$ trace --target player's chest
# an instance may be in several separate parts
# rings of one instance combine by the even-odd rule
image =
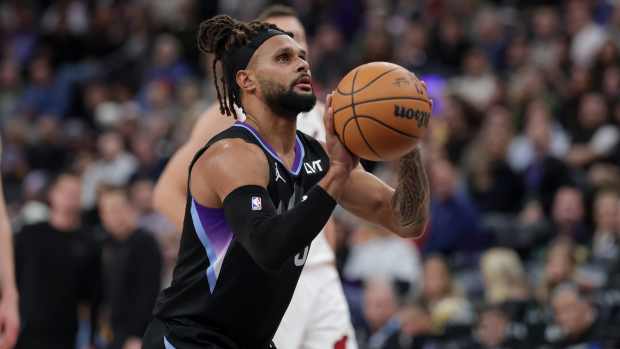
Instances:
[[[329,165],[327,160],[322,158],[307,156],[301,165],[301,169],[297,175],[290,173],[279,161],[269,161],[270,169],[270,179],[268,187],[269,193],[278,213],[284,212],[290,209],[300,202],[304,200],[307,192],[325,175]]]

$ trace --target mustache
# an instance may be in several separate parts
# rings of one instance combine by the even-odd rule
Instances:
[[[290,86],[291,88],[295,86],[297,84],[301,82],[303,83],[307,83],[312,85],[312,82],[310,74],[304,73],[303,72],[297,79],[292,82]]]

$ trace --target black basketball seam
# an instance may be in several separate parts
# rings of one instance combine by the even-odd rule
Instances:
[[[425,101],[429,103],[427,98],[415,97],[408,97],[405,96],[401,97],[389,97],[379,98],[367,100],[361,102],[357,102],[356,105],[360,105],[375,102],[386,101],[403,99],[408,100],[410,100]],[[333,111],[335,113],[334,114],[347,108],[352,107],[352,105],[348,105],[339,108]]]
[[[367,140],[364,134],[363,133],[358,121],[355,109],[354,95],[356,94],[352,91],[354,91],[356,78],[359,71],[360,70],[356,70],[352,80],[352,85],[351,87],[352,93],[350,94],[351,98],[351,103],[352,111],[353,115],[352,118],[355,119],[359,134],[366,144],[371,151],[372,152],[379,158],[381,158],[381,157],[374,149]],[[343,132],[346,132],[346,126],[343,130]]]
[[[389,129],[406,137],[412,138],[415,139],[419,139],[420,137],[413,135],[410,134],[393,127],[376,118],[372,116],[366,115],[358,115],[357,118],[362,119],[369,119],[374,121]]]
[[[361,87],[357,90],[353,90],[354,86],[354,83],[352,83],[352,88],[351,93],[342,92],[339,88],[339,86],[338,85],[335,91],[344,96],[348,96],[357,93],[370,86],[370,85],[378,80],[384,76],[395,70],[399,69],[399,66],[394,68],[386,71],[380,74],[376,77],[371,80],[365,85]],[[356,76],[359,71],[359,67],[355,72],[354,78]]]

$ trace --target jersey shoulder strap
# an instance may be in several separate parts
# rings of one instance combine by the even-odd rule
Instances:
[[[188,185],[188,194],[189,192],[189,188],[192,168],[197,161],[204,153],[207,149],[215,143],[223,139],[235,139],[237,138],[242,139],[249,143],[255,143],[254,139],[248,132],[241,128],[231,126],[218,134],[214,136],[201,148],[196,152],[189,165],[188,174],[187,187]]]
[[[306,151],[314,154],[322,158],[329,159],[328,155],[325,150],[323,144],[313,137],[308,135],[301,131],[297,130],[297,135],[301,141]]]

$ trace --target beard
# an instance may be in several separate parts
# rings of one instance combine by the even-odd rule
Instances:
[[[301,94],[294,91],[294,89],[296,82],[293,82],[287,89],[285,86],[272,81],[259,79],[259,83],[264,94],[265,98],[265,102],[268,106],[276,115],[280,115],[287,118],[296,118],[299,113],[309,111],[316,105],[316,97],[313,91],[306,94]]]

